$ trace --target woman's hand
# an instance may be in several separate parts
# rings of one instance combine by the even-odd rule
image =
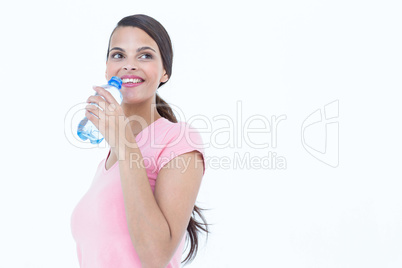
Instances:
[[[85,114],[88,119],[95,125],[104,137],[108,144],[114,149],[118,152],[119,147],[120,143],[124,144],[127,122],[126,117],[122,108],[111,94],[103,88],[94,86],[93,88],[97,93],[99,95],[90,96],[87,100],[88,103],[93,103],[98,105],[99,107],[95,105],[89,104],[85,107],[87,111]]]

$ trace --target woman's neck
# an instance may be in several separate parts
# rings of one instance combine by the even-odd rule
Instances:
[[[129,122],[131,130],[135,136],[152,123],[162,117],[158,112],[155,105],[127,104],[122,103],[122,107],[127,120],[125,123]]]

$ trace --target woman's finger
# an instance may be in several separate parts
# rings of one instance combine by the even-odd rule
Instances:
[[[102,87],[93,86],[93,89],[102,97],[110,104],[115,103],[113,104],[118,104],[118,103],[110,92],[109,92]]]
[[[88,110],[86,110],[85,115],[88,119],[89,120],[94,124],[97,129],[99,129],[99,118],[93,114],[93,113]]]
[[[99,118],[100,117],[99,115],[100,111],[98,107],[97,106],[92,104],[88,104],[85,108],[86,110],[94,115]]]
[[[96,105],[97,105],[103,109],[106,106],[107,102],[106,103],[105,99],[98,95],[96,96],[92,95],[94,96],[90,96],[87,100],[88,103],[92,103]]]

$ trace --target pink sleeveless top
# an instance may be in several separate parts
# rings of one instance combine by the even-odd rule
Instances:
[[[129,268],[141,267],[141,263],[133,245],[129,234],[124,206],[124,202],[119,170],[117,161],[110,169],[106,170],[105,165],[108,156],[100,162],[90,187],[86,193],[77,204],[71,216],[71,231],[77,246],[78,260],[81,268]],[[196,150],[202,154],[204,159],[204,174],[205,172],[205,159],[202,139],[198,131],[185,122],[173,123],[163,117],[156,120],[137,135],[136,141],[141,151],[152,191],[154,191],[157,176],[161,168],[173,158],[184,153]],[[169,263],[167,268],[180,267],[181,259],[185,241],[186,233],[180,243],[174,255]]]

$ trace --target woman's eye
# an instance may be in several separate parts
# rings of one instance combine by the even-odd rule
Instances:
[[[114,55],[113,53],[111,57],[115,59],[119,59],[123,57],[122,54],[118,53],[115,53]]]
[[[152,59],[152,55],[150,54],[143,54],[139,57],[142,59]]]

